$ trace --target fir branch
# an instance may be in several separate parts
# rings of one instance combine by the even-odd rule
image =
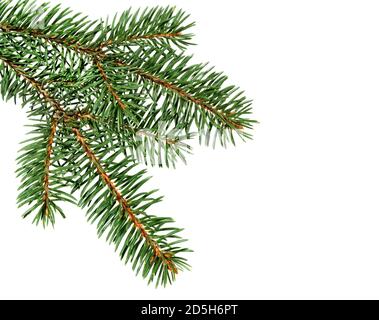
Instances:
[[[187,30],[194,26],[194,22],[187,23],[189,16],[181,10],[177,10],[173,7],[168,7],[164,8],[158,7],[154,7],[142,11],[138,10],[133,14],[130,9],[122,13],[118,19],[114,18],[112,22],[107,24],[112,31],[109,33],[108,38],[102,45],[102,47],[112,49],[116,46],[117,47],[127,46],[133,43],[144,44],[146,43],[171,48],[170,44],[175,44],[179,49],[184,49],[187,45],[191,44],[190,41],[193,35],[188,33]]]
[[[139,12],[132,13],[128,10],[122,13],[119,19],[114,18],[111,23],[105,23],[101,20],[90,21],[85,17],[77,14],[74,18],[66,18],[72,11],[68,9],[62,9],[60,5],[50,8],[46,2],[37,10],[32,10],[36,2],[27,0],[19,1],[18,6],[8,8],[7,2],[0,5],[0,32],[13,32],[43,39],[51,43],[59,44],[83,54],[98,56],[103,56],[102,49],[115,45],[122,46],[135,42],[157,40],[153,44],[166,45],[161,40],[171,41],[183,50],[193,36],[185,31],[194,26],[194,23],[185,24],[188,17],[182,10],[177,11],[171,7],[164,8],[156,7]],[[18,9],[18,16],[23,16],[24,20],[22,26],[15,25],[11,15]],[[63,37],[55,25],[66,25],[66,33]],[[44,25],[43,29],[32,27],[35,25]],[[51,22],[53,27],[46,25]],[[1,21],[2,15],[5,21]],[[53,20],[54,15],[58,17]],[[91,42],[90,40],[97,39]]]
[[[78,128],[72,128],[73,131],[86,156],[94,168],[104,184],[105,184],[120,207],[121,213],[117,219],[112,222],[116,225],[126,219],[131,222],[134,228],[138,231],[139,237],[135,237],[133,242],[128,241],[124,244],[130,249],[125,248],[131,255],[136,249],[143,250],[137,238],[142,238],[151,251],[151,254],[148,260],[144,260],[145,268],[144,276],[148,275],[152,268],[149,282],[158,277],[157,284],[161,281],[165,285],[167,281],[171,281],[182,267],[188,268],[183,260],[175,255],[175,252],[179,253],[184,250],[175,248],[167,243],[161,243],[170,250],[163,250],[161,246],[148,231],[142,220],[137,217],[137,213],[133,210],[129,200],[124,197],[101,163],[99,159],[95,154],[94,150],[90,147],[86,139]],[[171,230],[166,238],[166,241],[170,236],[174,236],[180,229],[165,228]],[[150,230],[166,230],[160,227],[161,223],[155,226],[151,225],[149,227]],[[155,224],[154,219],[145,216],[144,221],[150,224]],[[138,181],[135,177],[130,176],[131,182],[126,181],[122,183],[128,185],[133,181]],[[118,245],[121,238],[118,235],[113,241]],[[100,231],[105,227],[100,224]],[[163,270],[158,272],[158,267]],[[155,264],[157,269],[154,272]],[[84,195],[84,200],[88,197]],[[126,253],[121,253],[122,257]],[[134,267],[137,266],[135,262]]]
[[[20,98],[22,106],[30,106],[29,118],[33,120],[32,137],[25,142],[18,160],[18,175],[21,179],[18,206],[29,206],[23,217],[36,213],[34,223],[55,224],[55,213],[65,216],[57,202],[77,203],[72,193],[80,190],[79,206],[88,208],[87,216],[90,222],[96,222],[99,236],[107,233],[107,240],[116,246],[122,260],[131,262],[133,270],[157,284],[166,285],[174,280],[178,271],[190,268],[182,254],[191,250],[178,245],[185,241],[179,234],[182,229],[171,226],[172,218],[161,218],[147,214],[146,210],[162,199],[153,197],[154,191],[140,191],[146,181],[145,170],[134,172],[137,162],[173,166],[178,158],[183,159],[190,149],[184,141],[193,137],[193,128],[208,144],[211,137],[225,145],[230,142],[235,143],[235,134],[243,139],[251,137],[250,132],[255,121],[250,118],[252,104],[238,87],[226,84],[227,77],[204,64],[191,64],[191,57],[184,55],[183,51],[193,37],[187,30],[194,25],[187,22],[188,16],[181,9],[156,7],[133,13],[130,9],[111,20],[90,20],[86,17],[59,6],[52,6],[47,3],[37,6],[34,0],[0,1],[0,93],[5,100]]]
[[[29,133],[33,135],[33,137],[24,142],[24,146],[20,151],[20,155],[18,159],[19,168],[17,170],[18,175],[21,179],[20,192],[18,198],[19,207],[28,206],[28,208],[22,217],[28,217],[31,213],[36,212],[34,221],[37,225],[41,221],[45,227],[48,223],[55,224],[55,214],[57,213],[64,217],[64,213],[57,203],[60,202],[77,203],[73,196],[64,190],[66,186],[60,174],[60,170],[56,167],[59,160],[62,155],[62,150],[57,144],[56,140],[58,125],[58,119],[54,117],[47,122],[39,120],[32,127],[35,129]]]
[[[233,132],[243,138],[250,138],[249,130],[256,121],[250,119],[251,107],[251,102],[244,97],[242,92],[236,86],[224,86],[227,77],[220,73],[214,72],[212,68],[207,68],[205,64],[197,64],[189,65],[190,57],[183,54],[175,55],[162,49],[153,48],[149,49],[140,47],[133,51],[131,47],[127,54],[117,54],[116,65],[126,67],[130,75],[130,81],[139,83],[143,89],[150,97],[151,104],[145,116],[171,123],[185,123],[189,130],[195,124],[201,136],[205,134],[209,138],[211,131],[215,131],[215,140],[218,134],[221,144],[225,145],[229,141],[234,142]],[[160,108],[156,108],[158,100],[163,97]],[[149,94],[153,91],[154,95]]]
[[[243,130],[244,126],[229,119],[229,115],[220,111],[215,107],[209,104],[203,99],[195,97],[188,92],[164,79],[153,75],[140,69],[135,69],[131,68],[132,72],[135,72],[138,76],[151,82],[157,84],[166,89],[182,97],[188,101],[213,114],[223,120],[225,124],[231,127],[236,129]],[[128,66],[122,62],[118,62],[119,65]]]
[[[127,200],[124,198],[102,166],[99,160],[95,155],[88,145],[85,140],[78,128],[73,128],[73,132],[74,132],[78,141],[82,147],[85,153],[95,167],[98,173],[101,177],[104,183],[105,183],[116,198],[117,202],[121,205],[123,214],[121,218],[129,218],[140,233],[147,243],[153,250],[155,256],[163,260],[169,270],[177,274],[177,269],[173,262],[167,258],[167,253],[162,251],[158,244],[151,238],[143,226],[130,207]]]

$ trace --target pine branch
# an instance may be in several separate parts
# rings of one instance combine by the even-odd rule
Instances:
[[[57,213],[64,217],[65,216],[62,210],[57,204],[57,202],[67,202],[75,204],[76,202],[72,195],[64,191],[65,186],[62,182],[59,170],[53,166],[58,160],[62,151],[54,147],[58,122],[56,118],[51,118],[47,124],[40,121],[37,124],[33,125],[34,129],[31,133],[34,137],[24,142],[28,144],[20,150],[21,154],[18,158],[19,169],[17,171],[18,175],[21,179],[22,183],[19,189],[20,193],[18,199],[19,207],[25,206],[29,207],[24,214],[24,218],[28,216],[35,211],[37,213],[33,221],[37,223],[42,222],[44,226],[50,223],[55,224],[55,214]]]
[[[49,9],[49,4],[45,3],[36,10],[34,1],[24,0],[18,2],[17,6],[11,7],[8,3],[0,4],[0,18],[3,17],[3,23],[0,19],[0,30],[4,32],[13,32],[43,39],[51,43],[59,44],[81,53],[97,56],[102,54],[101,50],[110,47],[128,45],[134,42],[149,41],[156,45],[165,45],[172,42],[180,48],[184,49],[191,39],[193,34],[187,34],[186,30],[194,26],[194,23],[184,24],[189,17],[184,12],[170,7],[164,8],[156,7],[132,14],[130,10],[123,12],[118,20],[116,16],[111,23],[105,23],[101,20],[89,21],[87,17],[76,14],[73,18],[69,15],[73,12],[69,9],[63,9],[58,5]],[[22,26],[17,25],[17,16],[23,16]],[[65,26],[65,34],[60,30],[59,26]],[[34,28],[41,24],[43,28]]]
[[[173,262],[166,257],[166,253],[162,251],[158,244],[152,239],[143,226],[130,207],[127,200],[123,197],[100,163],[99,159],[95,155],[86,142],[84,138],[78,129],[74,128],[73,129],[78,141],[81,145],[83,147],[84,151],[91,162],[96,168],[97,172],[113,194],[120,205],[122,209],[122,214],[121,218],[123,219],[127,217],[129,218],[146,242],[153,250],[156,257],[160,258],[163,262],[167,264],[167,268],[172,272],[177,273],[177,269]]]
[[[212,67],[207,69],[205,64],[187,65],[191,58],[182,54],[175,55],[164,50],[155,48],[148,49],[139,48],[135,50],[130,49],[127,54],[118,54],[120,58],[124,56],[123,60],[116,60],[116,65],[127,67],[130,75],[130,81],[139,83],[146,92],[155,92],[154,96],[150,95],[151,105],[147,112],[156,120],[158,116],[161,121],[178,124],[185,123],[189,129],[195,124],[200,135],[210,135],[211,130],[216,130],[219,135],[221,144],[226,145],[229,139],[234,143],[233,132],[244,138],[251,138],[248,132],[256,121],[250,119],[251,107],[251,102],[244,97],[242,92],[235,86],[222,87],[228,78],[221,73],[214,72]],[[155,107],[162,96],[165,98],[159,109]]]
[[[170,7],[164,8],[157,7],[133,13],[130,9],[108,21],[93,20],[67,9],[45,3],[38,6],[34,0],[0,1],[0,93],[4,99],[21,100],[21,105],[30,107],[28,114],[33,123],[32,137],[26,141],[18,159],[19,167],[17,172],[21,180],[18,206],[28,206],[24,218],[35,212],[34,223],[54,224],[56,214],[65,215],[57,203],[64,202],[77,204],[73,194],[80,191],[79,205],[87,208],[88,221],[96,223],[99,236],[106,234],[107,241],[114,244],[124,262],[131,262],[133,270],[157,285],[166,285],[174,280],[178,271],[190,268],[182,254],[191,251],[181,246],[184,241],[179,234],[182,230],[172,226],[172,218],[160,218],[147,213],[151,206],[160,201],[162,197],[154,197],[155,191],[144,191],[147,180],[145,170],[135,172],[138,162],[154,165],[174,166],[178,159],[184,160],[191,149],[187,143],[196,134],[208,144],[212,138],[224,145],[235,142],[235,136],[248,139],[255,120],[250,119],[251,103],[238,87],[226,84],[227,77],[204,64],[193,64],[183,51],[190,43],[192,36],[187,30],[193,26],[184,12]]]
[[[231,127],[242,130],[244,126],[233,121],[233,120],[229,119],[229,115],[225,114],[218,110],[213,106],[209,104],[203,99],[197,98],[184,90],[166,80],[153,75],[140,69],[136,69],[135,71],[137,75],[138,75],[142,78],[152,82],[159,85],[164,88],[176,94],[190,102],[200,107],[222,119],[225,123]]]
[[[146,9],[142,11],[138,10],[133,14],[130,9],[122,13],[119,19],[115,17],[111,23],[106,23],[111,31],[108,36],[108,39],[101,44],[101,47],[111,49],[130,45],[133,43],[144,44],[144,43],[171,48],[171,44],[175,44],[178,48],[183,49],[190,44],[191,39],[193,35],[185,32],[195,25],[192,23],[186,23],[189,16],[182,11],[169,7],[165,8],[155,7],[150,9]]]
[[[131,224],[136,231],[128,231],[134,235],[128,237],[121,254],[122,258],[129,253],[132,261],[136,263],[131,255],[138,250],[146,250],[146,245],[150,252],[148,259],[140,260],[140,266],[145,265],[144,278],[148,275],[147,270],[151,270],[150,281],[151,281],[161,274],[161,278],[158,277],[157,284],[165,284],[173,279],[178,272],[178,268],[187,267],[184,260],[175,256],[176,249],[171,245],[163,244],[169,250],[164,250],[158,242],[160,238],[155,241],[142,221],[149,222],[149,230],[153,229],[152,223],[152,219],[146,216],[143,220],[137,218],[137,214],[132,208],[132,203],[136,203],[136,196],[129,201],[124,197],[101,163],[99,159],[91,148],[79,129],[73,127],[73,131],[84,152],[104,184],[109,190],[115,201],[119,204],[119,208],[107,214],[112,216],[112,222],[99,224],[99,232],[101,236],[105,229],[110,223],[112,229],[117,228],[127,220],[127,224]],[[117,231],[122,234],[113,235],[113,242],[119,245],[124,232],[128,227]],[[144,181],[137,183],[139,179],[138,175],[129,176],[129,180],[133,181],[137,184],[133,189],[132,194]],[[88,193],[99,193],[101,192],[92,188],[82,195],[82,199],[94,198],[93,194],[89,198]],[[172,229],[165,239],[166,240],[175,235],[181,229]],[[145,197],[150,194],[143,194],[138,196],[148,202],[156,202],[158,200],[149,200]],[[131,182],[126,180],[122,185],[127,185]],[[117,175],[119,180],[122,175],[119,171]],[[161,229],[158,223],[154,229]],[[141,245],[141,239],[144,241],[145,245]],[[121,165],[124,170],[127,165]],[[179,267],[176,265],[175,260],[179,263]],[[95,209],[89,211],[97,213]],[[141,216],[141,207],[138,212]],[[83,200],[84,205],[87,200]],[[147,203],[148,207],[152,203]],[[142,201],[138,198],[138,202]],[[112,204],[111,208],[115,208]],[[121,211],[119,215],[117,211]]]

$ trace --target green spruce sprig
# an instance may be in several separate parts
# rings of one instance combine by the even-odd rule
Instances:
[[[192,35],[187,30],[194,25],[187,22],[188,16],[180,9],[158,7],[135,12],[128,10],[111,20],[91,20],[68,9],[46,3],[39,5],[30,0],[0,2],[0,92],[4,100],[13,99],[28,107],[28,115],[32,122],[31,137],[25,142],[18,159],[21,182],[18,205],[28,207],[24,216],[35,214],[34,223],[55,224],[57,214],[65,216],[58,203],[69,202],[87,208],[89,221],[97,224],[98,234],[114,244],[122,260],[131,263],[134,270],[158,286],[173,282],[178,271],[190,268],[182,254],[191,251],[182,246],[181,229],[174,227],[172,218],[161,218],[146,213],[149,207],[162,199],[152,191],[145,191],[144,186],[148,179],[145,170],[137,170],[138,162],[154,165],[174,166],[178,158],[184,160],[190,149],[187,143],[197,135],[201,142],[225,145],[235,142],[235,137],[250,138],[250,131],[255,121],[250,118],[251,104],[237,87],[225,84],[227,77],[204,64],[191,64],[191,57],[184,55],[184,49],[191,44]],[[73,196],[80,190],[79,203]]]

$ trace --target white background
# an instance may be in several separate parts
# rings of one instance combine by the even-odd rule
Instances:
[[[154,213],[174,216],[178,225],[186,227],[185,235],[195,252],[189,255],[193,270],[180,275],[174,286],[164,289],[149,287],[121,263],[111,247],[97,238],[94,226],[87,224],[83,212],[71,205],[66,208],[67,220],[58,219],[55,230],[44,230],[20,218],[23,210],[16,209],[17,181],[14,174],[16,153],[25,134],[25,111],[10,103],[0,102],[0,132],[1,146],[0,169],[0,298],[168,299],[195,298],[287,299],[332,298],[379,298],[379,168],[379,41],[378,1],[281,1],[154,1],[128,0],[87,1],[61,0],[64,4],[95,17],[111,15],[130,6],[175,4],[191,13],[197,24],[195,28],[197,46],[190,49],[196,56],[197,61],[209,61],[228,74],[231,82],[239,84],[254,101],[254,118],[261,122],[256,126],[254,140],[234,148],[213,150],[197,147],[187,166],[180,166],[177,170],[153,169],[151,185],[159,188],[166,198]]]

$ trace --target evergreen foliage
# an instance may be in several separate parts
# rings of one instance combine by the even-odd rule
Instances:
[[[192,58],[184,53],[185,48],[192,43],[192,34],[188,31],[193,25],[183,11],[169,7],[165,8],[157,7],[133,12],[128,10],[113,19],[93,21],[68,9],[46,3],[39,5],[32,0],[12,1],[0,0],[0,93],[4,100],[13,99],[23,107],[27,106],[32,129],[30,138],[24,142],[18,160],[21,183],[18,204],[27,207],[24,217],[34,214],[34,222],[46,225],[55,223],[57,215],[65,216],[59,204],[68,201],[87,209],[88,220],[97,225],[98,234],[114,245],[122,260],[130,263],[135,271],[157,285],[166,285],[174,280],[178,271],[190,268],[182,254],[191,251],[182,246],[181,229],[174,227],[172,218],[157,217],[148,213],[150,207],[162,199],[152,191],[146,191],[144,185],[148,179],[145,170],[138,169],[138,163],[172,167],[179,158],[183,160],[190,151],[187,142],[198,135],[200,142],[224,145],[234,144],[237,138],[250,138],[250,131],[255,121],[250,118],[251,104],[239,88],[226,84],[227,77],[204,64],[191,63]]]

